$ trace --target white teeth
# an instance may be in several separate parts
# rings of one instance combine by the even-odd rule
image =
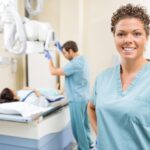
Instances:
[[[125,51],[133,51],[135,49],[133,48],[124,48]]]

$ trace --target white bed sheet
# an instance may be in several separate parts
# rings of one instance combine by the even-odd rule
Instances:
[[[32,105],[32,104],[21,102],[5,103],[5,105],[3,104],[0,105],[0,120],[14,121],[17,122],[30,122],[36,120],[41,118],[39,117],[43,117],[47,116],[53,112],[67,105],[67,101],[65,100],[60,100],[62,101],[53,102],[49,107],[45,108],[40,107]]]

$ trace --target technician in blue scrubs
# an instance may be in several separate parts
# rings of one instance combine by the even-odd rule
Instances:
[[[146,11],[143,7],[139,6],[135,6],[131,4],[126,5],[122,6],[113,14],[111,21],[111,30],[113,34],[116,48],[121,58],[121,63],[114,67],[106,70],[99,75],[96,80],[92,99],[88,105],[88,113],[93,127],[97,135],[98,146],[98,150],[150,150],[150,63],[143,56],[148,39],[149,35],[149,28],[150,18]]]
[[[87,63],[84,58],[83,56],[79,56],[77,44],[73,41],[67,41],[62,47],[61,49],[64,56],[69,62],[62,68],[56,68],[53,63],[51,57],[50,53],[46,50],[45,56],[50,59],[49,60],[50,71],[52,75],[64,75],[65,77],[65,90],[67,94],[67,98],[69,102],[69,104],[71,120],[73,134],[78,146],[78,150],[88,150],[93,149],[93,143],[90,137],[90,131],[88,118],[87,113],[87,105],[89,98],[89,75]]]

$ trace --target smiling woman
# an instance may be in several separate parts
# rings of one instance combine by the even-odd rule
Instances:
[[[143,53],[148,40],[149,32],[150,17],[149,16],[144,8],[140,6],[135,6],[131,4],[126,5],[121,7],[113,14],[111,21],[111,30],[113,34],[116,48],[120,55],[121,59],[121,64],[114,67],[106,70],[98,76],[96,80],[92,99],[88,105],[88,111],[92,125],[97,135],[98,149],[105,150],[109,149],[114,150],[149,150],[150,140],[150,121],[149,117],[150,111],[150,87],[146,86],[150,84],[150,63],[143,57]]]

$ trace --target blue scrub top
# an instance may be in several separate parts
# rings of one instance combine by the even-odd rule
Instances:
[[[92,99],[92,103],[96,106],[96,110],[98,129],[98,146],[99,146],[98,150],[150,150],[150,63],[146,63],[143,67],[138,73],[126,91],[122,91],[122,88],[120,76],[120,65],[117,65],[116,67],[108,69],[99,75],[96,80]]]
[[[84,57],[82,56],[78,56],[73,59],[66,65],[63,68],[63,70],[65,74],[65,87],[67,94],[67,99],[70,101],[85,101],[89,100],[89,77],[88,66],[86,61]]]

